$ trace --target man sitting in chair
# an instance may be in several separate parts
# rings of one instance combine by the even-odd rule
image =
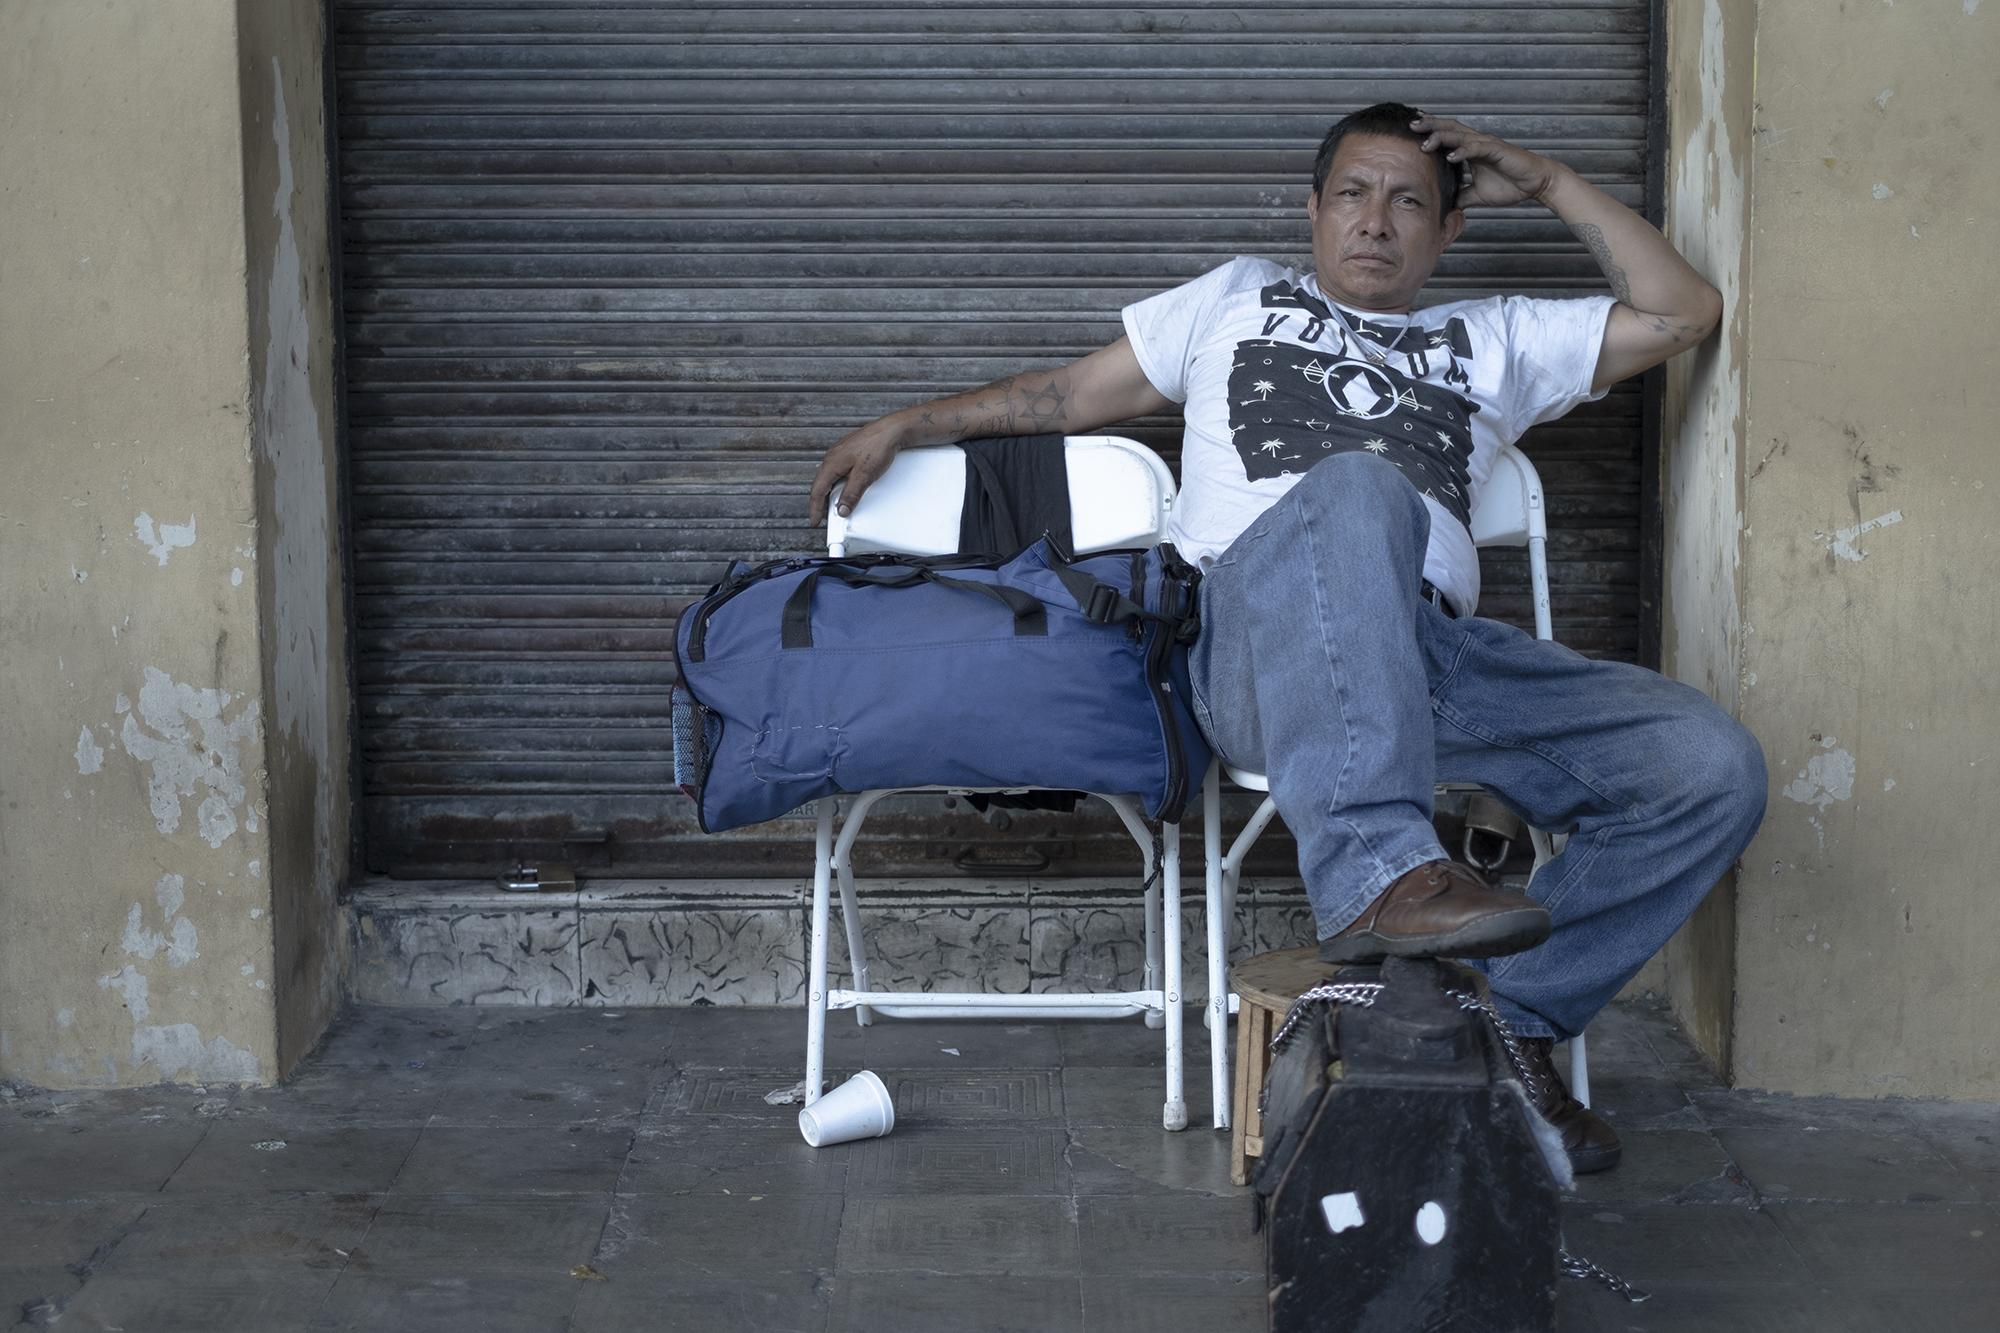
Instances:
[[[1339,120],[1320,145],[1309,202],[1313,271],[1243,257],[1123,310],[1126,336],[1080,360],[897,412],[847,435],[826,453],[811,490],[815,523],[837,481],[850,508],[900,449],[990,435],[1079,434],[1185,403],[1183,482],[1171,529],[1176,548],[1204,568],[1202,633],[1192,655],[1195,715],[1230,764],[1264,774],[1293,836],[1327,962],[1419,955],[1481,959],[1498,1006],[1524,1043],[1541,1110],[1561,1132],[1578,1172],[1614,1166],[1621,1149],[1611,1128],[1567,1094],[1549,1056],[1555,1041],[1577,1034],[1686,919],[1747,845],[1764,814],[1767,772],[1755,739],[1699,691],[1632,664],[1596,660],[1475,614],[1480,578],[1468,513],[1499,445],[1699,343],[1719,322],[1722,298],[1651,225],[1565,166],[1452,120],[1386,102]],[[1418,295],[1473,207],[1530,201],[1549,207],[1589,247],[1614,295],[1561,301],[1510,296],[1416,308]],[[1523,895],[1490,885],[1445,854],[1430,819],[1438,780],[1482,783],[1533,826],[1569,837]]]

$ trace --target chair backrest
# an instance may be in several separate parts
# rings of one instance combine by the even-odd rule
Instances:
[[[1535,467],[1517,447],[1507,443],[1498,450],[1489,478],[1479,492],[1470,517],[1471,533],[1476,546],[1524,546],[1533,537],[1546,537],[1542,487]]]
[[[956,554],[965,482],[964,452],[955,445],[902,451],[845,519],[831,507],[827,535],[830,555],[885,550],[916,555]],[[1171,469],[1154,452],[1132,440],[1114,436],[1076,436],[1064,441],[1076,552],[1150,545],[1164,540],[1176,493]],[[1541,478],[1532,463],[1514,445],[1502,445],[1471,514],[1471,533],[1477,546],[1511,545],[1528,547],[1532,605],[1538,638],[1553,637],[1546,559],[1546,518]]]
[[[1471,516],[1471,532],[1476,546],[1512,545],[1528,547],[1531,602],[1537,638],[1553,639],[1551,602],[1546,562],[1547,533],[1544,494],[1537,469],[1519,449],[1509,443],[1498,450],[1489,478],[1478,494]]]
[[[845,519],[833,508],[828,519],[828,550],[833,556],[876,550],[921,555],[953,554],[958,550],[959,522],[964,496],[966,466],[962,449],[951,445],[902,451]],[[1117,436],[1078,436],[1065,439],[1065,458],[1071,502],[1072,532],[1078,554],[1096,550],[1148,546],[1164,540],[1176,492],[1171,471],[1163,460],[1142,444]]]

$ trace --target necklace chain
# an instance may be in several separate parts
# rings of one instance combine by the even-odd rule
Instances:
[[[1327,305],[1343,331],[1369,361],[1378,366],[1385,364],[1403,338],[1414,325],[1414,310],[1407,313],[1403,324],[1386,343],[1376,340],[1376,348],[1370,348],[1355,324],[1351,323],[1337,302],[1328,299]]]

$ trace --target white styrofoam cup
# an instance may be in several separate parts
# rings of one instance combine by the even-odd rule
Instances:
[[[885,1083],[872,1071],[863,1070],[798,1113],[800,1130],[808,1144],[816,1148],[890,1133],[895,1123],[893,1102]]]

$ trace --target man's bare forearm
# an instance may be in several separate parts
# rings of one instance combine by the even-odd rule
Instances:
[[[980,437],[1070,433],[1103,423],[1083,423],[1075,418],[1075,386],[1070,366],[1047,370],[1032,370],[1006,376],[977,389],[903,409],[887,417],[904,448],[954,443]]]
[[[975,437],[1085,434],[1106,425],[1159,411],[1169,403],[1147,379],[1128,340],[1122,338],[1066,366],[1006,376],[978,389],[906,408],[860,427],[836,443],[823,458],[814,478],[809,512],[815,524],[823,518],[833,486],[843,485],[842,512],[847,512],[902,448],[950,444]]]
[[[1722,310],[1719,293],[1673,247],[1660,232],[1634,212],[1566,167],[1557,167],[1541,200],[1564,221],[1592,253],[1616,299],[1632,309],[1648,329],[1685,346],[1699,341],[1713,328]]]

